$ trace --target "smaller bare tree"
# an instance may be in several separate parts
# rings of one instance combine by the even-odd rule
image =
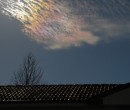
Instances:
[[[23,63],[21,64],[19,69],[15,72],[14,73],[12,79],[13,84],[16,85],[26,85],[24,86],[31,85],[37,85],[41,83],[41,81],[43,74],[43,70],[39,66],[36,59],[32,53],[29,53],[25,58],[23,61]]]

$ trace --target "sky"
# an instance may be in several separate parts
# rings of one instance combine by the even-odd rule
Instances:
[[[42,79],[45,84],[68,84],[107,83],[126,83],[130,82],[130,16],[130,0],[0,0],[0,85],[10,85],[13,72],[17,71],[25,56],[30,52],[34,54],[38,61],[40,66],[44,69],[43,79]]]

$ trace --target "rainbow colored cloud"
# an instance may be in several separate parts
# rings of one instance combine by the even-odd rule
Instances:
[[[58,49],[67,48],[73,46],[79,46],[83,44],[81,43],[86,43],[91,45],[95,45],[96,44],[103,39],[94,32],[100,32],[102,28],[106,30],[106,32],[111,31],[108,27],[104,28],[103,27],[104,25],[108,25],[108,23],[112,30],[113,29],[115,28],[117,24],[113,25],[110,21],[106,19],[103,26],[103,24],[100,25],[98,24],[99,27],[93,27],[94,25],[88,21],[92,18],[94,21],[95,17],[99,17],[98,10],[98,9],[94,10],[90,9],[89,13],[82,7],[88,6],[92,7],[91,3],[86,1],[87,0],[83,0],[81,1],[85,3],[80,3],[80,0],[75,0],[75,3],[79,4],[79,8],[78,8],[73,4],[74,0],[69,0],[70,2],[67,0],[0,0],[0,3],[2,7],[2,12],[7,15],[15,18],[21,22],[23,26],[23,31],[26,35],[32,39],[33,39],[39,43],[43,43],[44,47],[47,49]],[[92,30],[91,27],[92,27],[94,28]],[[86,14],[82,14],[85,13],[86,11]]]

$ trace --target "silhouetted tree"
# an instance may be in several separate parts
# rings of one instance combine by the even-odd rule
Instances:
[[[29,53],[25,58],[23,61],[23,63],[21,64],[19,69],[15,72],[14,73],[12,79],[13,84],[16,85],[26,85],[24,86],[31,85],[37,85],[41,83],[41,81],[43,74],[43,70],[39,66],[36,59],[32,53]]]

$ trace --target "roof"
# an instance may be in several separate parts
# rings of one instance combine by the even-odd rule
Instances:
[[[114,92],[116,92],[125,88],[129,86],[130,86],[129,84],[87,84],[83,85],[50,85],[32,86],[0,86],[0,102],[20,102],[18,101],[25,102],[86,102],[90,100],[91,99],[99,98],[104,96],[109,95]]]

